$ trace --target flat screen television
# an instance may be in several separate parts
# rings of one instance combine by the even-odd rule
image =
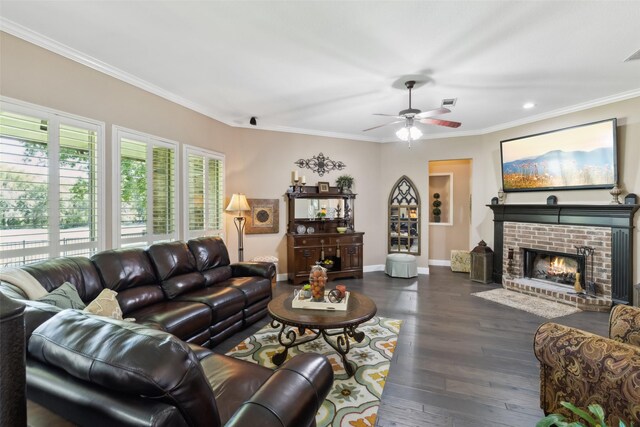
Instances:
[[[510,192],[612,188],[617,182],[617,165],[616,130],[617,120],[615,118],[547,132],[501,141],[501,158],[503,191]]]

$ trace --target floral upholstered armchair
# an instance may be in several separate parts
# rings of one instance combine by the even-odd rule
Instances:
[[[559,413],[575,421],[575,415],[561,405],[561,401],[567,401],[580,408],[586,408],[591,404],[598,404],[603,407],[609,425],[618,425],[619,420],[635,425],[640,425],[640,308],[618,305],[611,312],[609,323],[609,339],[577,329],[553,323],[546,323],[540,326],[534,337],[534,350],[541,366],[540,391],[541,407],[546,414]]]

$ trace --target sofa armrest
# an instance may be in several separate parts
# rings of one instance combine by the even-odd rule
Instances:
[[[307,353],[295,356],[280,367],[273,374],[235,413],[225,426],[232,427],[255,427],[268,426],[299,427],[315,425],[315,418],[316,414],[330,390],[333,383],[333,371],[326,357],[315,354]]]
[[[640,421],[640,386],[640,348],[602,337],[577,329],[553,323],[545,323],[539,327],[534,339],[534,352],[541,365],[540,391],[541,407],[545,413],[560,413],[573,420],[576,416],[561,405],[561,401],[567,401],[581,408],[585,408],[594,402],[602,406],[607,417],[608,425],[618,425],[619,420],[636,424]]]
[[[276,273],[276,269],[275,264],[268,262],[238,262],[230,265],[232,273],[232,277],[237,277],[260,276],[271,280]]]
[[[609,337],[617,341],[633,345],[640,347],[640,308],[623,305],[616,305],[611,312],[609,322]]]

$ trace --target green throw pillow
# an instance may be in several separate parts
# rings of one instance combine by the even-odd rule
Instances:
[[[36,300],[53,305],[63,309],[84,309],[86,306],[81,299],[74,285],[68,282],[65,282],[59,287],[48,294]]]

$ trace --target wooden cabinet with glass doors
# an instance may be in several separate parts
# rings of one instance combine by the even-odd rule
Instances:
[[[420,201],[418,193],[412,181],[407,176],[402,176],[393,187],[389,197],[388,228],[388,253],[406,253],[416,255],[420,255]]]

